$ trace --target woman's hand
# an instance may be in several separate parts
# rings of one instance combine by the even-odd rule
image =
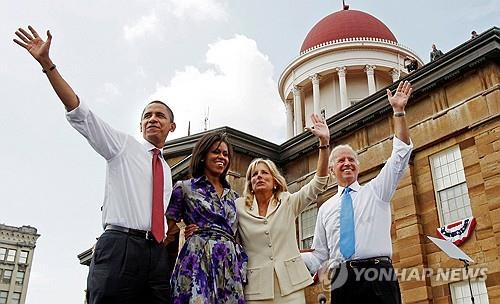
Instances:
[[[310,128],[306,128],[314,135],[319,139],[321,145],[328,145],[329,143],[330,136],[329,129],[324,118],[318,114],[314,113],[311,116],[311,120],[313,124],[314,125]]]
[[[185,227],[184,234],[185,239],[189,238],[190,237],[195,233],[198,231],[199,227],[195,224],[190,224]]]

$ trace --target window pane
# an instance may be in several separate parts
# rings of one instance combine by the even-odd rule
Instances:
[[[14,292],[11,299],[13,304],[18,304],[20,303],[21,293],[15,292]]]
[[[445,154],[441,156],[440,159],[440,163],[441,165],[445,165],[447,162],[446,154]]]
[[[23,271],[18,271],[16,275],[16,284],[18,285],[22,285],[24,282],[25,272]]]
[[[309,209],[308,209],[301,213],[300,218],[300,236],[302,248],[309,248],[311,244],[315,226],[317,215],[318,208],[314,207]]]
[[[302,240],[302,248],[311,248],[313,239],[313,237],[309,237],[309,238]]]
[[[16,261],[15,260],[15,258],[17,250],[15,249],[9,249],[8,252],[7,257],[7,261],[12,262]]]
[[[6,304],[7,300],[8,292],[6,291],[0,291],[0,304]]]
[[[451,295],[453,304],[462,303],[470,303],[471,299],[470,298],[470,292],[468,282],[467,280],[462,281],[450,284]],[[475,302],[475,303],[479,303],[483,304],[484,303],[488,304],[489,302],[485,282],[480,280],[471,280],[471,285]]]
[[[10,283],[12,276],[12,270],[8,270],[6,269],[3,274],[2,281],[4,283]]]
[[[435,170],[435,174],[437,179],[438,179],[442,178],[443,174],[442,173],[441,167],[437,167]]]
[[[24,250],[20,252],[19,261],[19,263],[24,264],[28,263],[27,262],[28,256],[28,251],[24,251]]]
[[[441,216],[441,221],[444,221],[443,225],[472,216],[472,212],[469,199],[467,186],[463,169],[463,164],[459,147],[455,146],[451,148],[432,156],[430,162],[432,167],[434,188],[435,188],[438,208]]]
[[[448,166],[444,166],[442,169],[442,175],[445,176],[449,175],[450,174],[450,170],[449,170]]]
[[[0,261],[4,261],[6,256],[7,249],[5,248],[0,248]]]

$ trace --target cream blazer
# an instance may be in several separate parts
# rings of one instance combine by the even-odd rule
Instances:
[[[254,198],[252,207],[248,208],[243,197],[236,199],[237,212],[239,219],[238,230],[245,250],[248,255],[248,270],[247,275],[248,283],[245,288],[244,292],[246,300],[266,300],[274,298],[274,271],[277,275],[282,297],[312,284],[313,280],[299,252],[296,236],[296,219],[301,212],[312,203],[316,201],[318,195],[326,188],[328,177],[319,177],[315,175],[312,180],[295,193],[284,192],[280,194],[277,204],[270,204],[265,217],[259,216],[257,203]]]

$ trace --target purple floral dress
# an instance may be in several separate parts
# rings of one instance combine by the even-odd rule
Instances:
[[[223,195],[219,198],[215,189],[205,176],[177,182],[174,187],[170,202],[166,214],[168,218],[179,222],[182,218],[186,224],[195,224],[199,226],[199,231],[186,240],[178,256],[171,279],[171,286],[173,303],[245,303],[243,291],[246,280],[246,267],[248,258],[240,245],[235,242],[234,236],[237,229],[237,217],[235,200],[238,196],[237,192],[224,187]]]

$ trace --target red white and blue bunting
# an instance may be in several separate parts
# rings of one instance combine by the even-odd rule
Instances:
[[[437,234],[439,238],[453,242],[457,246],[459,246],[465,242],[470,236],[476,225],[476,219],[473,217],[469,217],[449,224],[443,227],[437,228]]]

